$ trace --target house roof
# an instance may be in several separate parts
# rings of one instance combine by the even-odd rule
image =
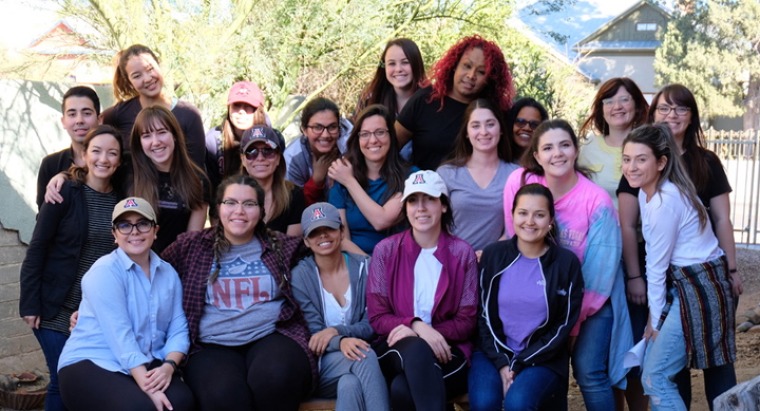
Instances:
[[[662,41],[656,40],[651,41],[591,41],[584,44],[573,46],[578,52],[594,51],[655,51],[660,45]]]
[[[74,56],[110,53],[109,51],[101,50],[97,48],[81,34],[81,32],[73,28],[71,24],[65,20],[61,19],[53,23],[51,27],[43,32],[40,36],[32,40],[28,46],[27,49],[34,53],[44,55],[63,55]]]
[[[659,12],[667,19],[671,18],[670,13],[651,0],[641,0],[619,15],[608,22],[604,24],[595,31],[572,46],[575,51],[583,51],[605,49],[612,49],[613,45],[617,49],[652,50],[659,46],[660,41],[619,41],[615,42],[605,41],[591,41],[621,21],[625,19],[630,15],[643,7],[648,6]],[[654,46],[642,44],[643,43],[653,43]],[[593,47],[594,43],[601,47]]]

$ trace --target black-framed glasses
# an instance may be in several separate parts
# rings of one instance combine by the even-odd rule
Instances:
[[[306,127],[309,128],[316,134],[322,134],[327,129],[328,133],[332,134],[336,133],[339,129],[339,125],[334,123],[326,126],[321,124],[309,125]]]
[[[389,133],[389,129],[378,129],[374,131],[362,131],[358,133],[359,138],[363,139],[367,139],[371,137],[373,135],[377,138],[379,139],[384,137]]]
[[[666,116],[672,112],[670,111],[675,111],[677,116],[684,116],[690,112],[690,108],[685,106],[677,106],[659,105],[655,108],[660,115]]]
[[[154,222],[147,220],[141,220],[134,224],[127,221],[120,221],[116,222],[113,226],[115,230],[124,235],[128,235],[132,233],[135,227],[139,233],[148,233],[155,226]]]
[[[252,148],[248,150],[244,153],[246,159],[251,160],[255,160],[260,154],[266,159],[271,159],[275,157],[277,153],[277,150],[270,147],[265,147],[261,148]]]
[[[261,205],[257,202],[252,200],[240,201],[229,199],[225,199],[220,202],[220,204],[231,209],[236,209],[240,204],[246,210],[252,210],[259,207]]]
[[[531,129],[536,129],[541,122],[539,121],[529,120],[522,118],[517,118],[515,119],[515,123],[519,128],[523,128],[526,126],[530,126]]]

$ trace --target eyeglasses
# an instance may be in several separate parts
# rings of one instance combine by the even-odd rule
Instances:
[[[515,118],[515,123],[519,128],[523,128],[527,125],[529,125],[531,129],[535,129],[539,126],[541,122],[539,121],[528,120],[523,118]]]
[[[616,104],[623,105],[624,105],[628,104],[632,102],[632,97],[630,96],[622,96],[616,99],[614,98],[606,98],[602,100],[602,104],[605,106],[612,106]]]
[[[113,226],[118,232],[124,235],[128,235],[132,233],[135,227],[139,233],[147,233],[155,226],[154,222],[147,220],[141,220],[134,224],[127,221],[122,221],[116,222]]]
[[[227,200],[222,200],[220,204],[228,208],[233,209],[237,209],[238,205],[242,205],[243,209],[247,210],[252,210],[259,207],[259,203],[255,201],[249,200],[243,201],[241,202],[236,200],[226,199]]]
[[[325,126],[321,124],[318,124],[314,125],[310,125],[306,127],[309,128],[315,133],[317,134],[321,134],[324,132],[323,131],[327,130],[329,134],[333,134],[337,132],[339,129],[339,125],[337,124],[331,124],[327,126]]]
[[[669,115],[674,110],[677,116],[684,116],[690,112],[690,108],[685,106],[676,106],[674,107],[666,105],[658,105],[656,108],[657,112],[662,115],[665,116]]]
[[[255,160],[260,154],[266,159],[271,159],[275,157],[277,153],[275,149],[268,147],[261,148],[254,148],[250,149],[244,153],[246,159],[251,160]]]
[[[370,132],[372,131],[362,131],[358,133],[359,138],[363,139],[367,139],[371,137],[373,135],[377,138],[379,139],[384,137],[389,133],[389,129],[377,129],[377,130]]]

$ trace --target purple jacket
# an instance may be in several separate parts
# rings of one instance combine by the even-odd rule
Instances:
[[[401,324],[411,327],[414,318],[414,265],[422,249],[414,240],[410,229],[382,240],[376,245],[370,264],[367,288],[367,305],[370,323],[380,338],[386,338],[392,329]],[[475,333],[478,298],[477,293],[477,284],[478,280],[476,256],[470,245],[463,240],[442,231],[434,255],[442,265],[442,270],[435,295],[435,300],[432,315],[432,327],[442,334],[449,344],[459,347],[468,359],[472,351],[471,339]]]

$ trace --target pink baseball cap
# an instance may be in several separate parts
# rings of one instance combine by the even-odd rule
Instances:
[[[264,103],[264,96],[262,91],[255,83],[247,81],[242,81],[234,84],[229,91],[227,104],[228,106],[234,103],[246,103],[256,108],[261,107]]]

